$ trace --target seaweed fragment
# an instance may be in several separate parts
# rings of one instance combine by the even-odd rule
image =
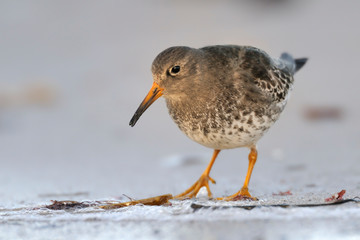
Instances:
[[[335,194],[330,197],[325,199],[325,202],[328,202],[339,201],[343,200],[343,197],[346,192],[346,190],[341,190],[341,191]]]
[[[47,205],[44,207],[53,210],[64,210],[75,209],[84,208],[92,206],[92,205],[87,203],[74,201],[63,201],[51,200],[53,204]]]
[[[136,200],[132,200],[127,202],[115,203],[110,203],[106,205],[100,206],[100,208],[105,209],[114,209],[119,208],[136,205],[140,204],[144,205],[155,206],[159,206],[167,204],[171,204],[169,202],[169,200],[174,198],[173,197],[171,194],[165,194],[167,195],[162,195],[154,197],[143,199]]]

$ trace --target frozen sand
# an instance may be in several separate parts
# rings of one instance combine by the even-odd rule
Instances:
[[[285,1],[284,5],[254,5],[247,1],[210,2],[205,5],[201,3],[130,2],[73,4],[70,8],[61,2],[20,4],[13,2],[2,4],[0,27],[4,36],[0,41],[1,58],[0,153],[0,239],[184,239],[188,238],[211,239],[286,239],[356,239],[360,237],[360,205],[353,203],[321,208],[256,208],[250,211],[242,209],[202,210],[193,213],[190,202],[174,203],[172,207],[145,207],[139,206],[110,211],[87,209],[73,211],[27,210],[41,205],[50,204],[50,200],[98,200],[118,198],[125,194],[134,198],[142,198],[167,193],[175,194],[184,190],[197,179],[206,166],[212,154],[210,150],[188,140],[169,119],[163,99],[156,103],[143,115],[135,128],[130,128],[127,123],[151,85],[150,64],[158,52],[172,45],[187,45],[197,47],[213,44],[248,44],[257,46],[276,56],[285,50],[297,57],[309,57],[309,62],[296,76],[295,88],[285,112],[279,121],[259,143],[259,159],[255,167],[250,186],[251,193],[267,204],[275,201],[295,203],[319,202],[342,189],[348,190],[344,198],[359,196],[360,188],[360,129],[358,65],[360,34],[357,26],[359,5],[356,1],[346,4],[324,1]],[[211,186],[215,196],[230,195],[240,188],[245,176],[247,165],[247,148],[221,152],[211,175],[218,183]],[[17,100],[34,81],[54,89],[54,101],[44,106]],[[313,121],[304,117],[304,110],[312,106],[333,106],[342,110],[341,118]],[[275,198],[272,194],[289,190],[293,196]]]
[[[250,210],[241,209],[233,207],[227,208],[207,209],[203,208],[195,210],[192,206],[194,199],[184,201],[172,201],[172,206],[136,206],[112,210],[104,210],[92,207],[76,210],[61,210],[55,211],[44,208],[36,209],[26,208],[28,209],[6,210],[1,212],[2,218],[0,228],[1,232],[0,236],[6,239],[15,239],[19,238],[32,239],[111,239],[117,238],[124,239],[238,239],[244,236],[248,239],[359,239],[359,226],[356,220],[360,218],[359,203],[347,203],[343,205],[312,208],[295,208],[263,207]],[[293,202],[310,204],[314,196],[304,196],[306,200],[301,197],[293,197],[285,199],[262,200],[256,204],[265,205],[271,203]],[[199,204],[222,206],[227,206],[231,203],[194,201]],[[254,204],[249,202],[235,203],[241,205]]]

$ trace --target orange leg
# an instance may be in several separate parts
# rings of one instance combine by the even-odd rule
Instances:
[[[205,186],[207,190],[208,194],[209,197],[213,197],[209,187],[209,180],[214,184],[216,183],[214,179],[212,179],[209,175],[212,167],[220,151],[221,150],[214,150],[214,152],[211,160],[209,164],[198,180],[188,189],[184,192],[174,197],[179,199],[190,198],[196,197],[197,194],[201,188]]]
[[[218,198],[218,200],[220,200],[233,201],[246,199],[257,200],[257,198],[251,196],[248,190],[248,187],[253,169],[257,159],[257,151],[255,146],[254,145],[251,149],[251,150],[248,157],[249,161],[249,164],[247,173],[244,184],[240,191],[230,196],[222,198]]]

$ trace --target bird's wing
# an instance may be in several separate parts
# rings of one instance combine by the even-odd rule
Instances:
[[[253,79],[253,81],[260,91],[265,92],[272,97],[274,101],[279,102],[283,101],[286,97],[289,91],[292,87],[293,81],[293,77],[287,63],[281,59],[272,59],[268,54],[261,50],[256,48],[247,48],[242,57],[242,62],[240,66],[244,72],[246,72],[249,77]]]
[[[279,102],[283,101],[286,97],[289,91],[291,90],[293,82],[293,77],[289,72],[284,69],[280,69],[276,67],[271,68],[266,71],[266,76],[260,77],[255,78],[254,81],[261,90],[270,94],[275,101]]]

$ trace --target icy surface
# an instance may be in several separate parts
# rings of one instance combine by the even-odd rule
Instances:
[[[305,1],[209,1],[156,1],[47,1],[2,1],[0,9],[0,67],[0,239],[237,239],[360,239],[360,209],[358,203],[347,203],[335,206],[304,208],[259,207],[250,210],[220,206],[256,204],[260,205],[321,203],[333,194],[346,189],[345,199],[360,196],[360,124],[358,67],[360,53],[359,2],[327,0]],[[42,207],[54,200],[95,201],[108,200],[128,200],[123,194],[138,199],[169,193],[178,194],[196,181],[205,168],[213,152],[189,140],[179,131],[168,115],[162,98],[152,105],[133,129],[128,126],[129,120],[152,84],[150,65],[156,55],[169,46],[180,45],[199,47],[213,44],[254,45],[277,57],[285,50],[295,57],[309,57],[309,62],[295,77],[296,83],[288,105],[280,119],[258,144],[259,156],[250,184],[250,191],[260,201],[231,203],[207,201],[205,192],[200,200],[172,201],[172,206],[136,206],[115,210],[103,210],[95,207],[73,210],[50,210]],[[210,175],[218,182],[210,187],[215,197],[230,195],[239,190],[246,175],[248,149],[235,149],[221,152]],[[193,210],[192,203],[221,207]],[[293,195],[285,196],[273,195],[289,190]],[[325,115],[322,108],[330,109]]]
[[[183,238],[210,239],[234,239],[240,233],[245,233],[247,237],[252,238],[270,239],[282,237],[288,239],[301,239],[305,238],[314,239],[324,238],[333,239],[357,239],[359,224],[352,220],[360,218],[359,203],[349,203],[339,206],[330,206],[315,208],[301,208],[293,207],[285,209],[276,207],[263,207],[270,203],[274,204],[288,202],[279,200],[265,201],[258,202],[262,207],[250,210],[240,209],[232,206],[253,204],[252,202],[244,203],[236,203],[186,200],[184,201],[171,201],[171,206],[134,206],[111,210],[104,210],[94,207],[76,210],[50,210],[43,207],[39,208],[3,209],[0,216],[2,217],[0,228],[4,238],[8,237],[12,239],[22,237],[33,239],[48,239],[56,234],[60,234],[66,238],[86,239],[95,237],[97,239],[109,239],[121,236],[122,239],[178,239]],[[195,203],[204,205],[221,207],[216,209],[208,208],[194,210],[191,205]],[[297,203],[302,202],[301,198],[291,200]]]

